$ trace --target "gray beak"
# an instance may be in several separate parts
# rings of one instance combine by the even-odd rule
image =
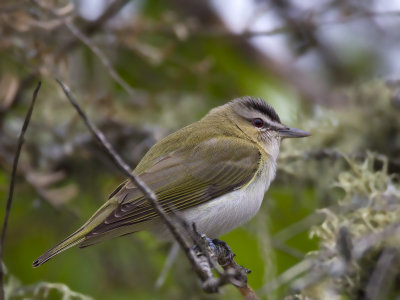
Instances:
[[[282,138],[299,138],[311,136],[312,135],[308,132],[301,130],[293,128],[288,128],[284,129],[278,130],[279,134]]]

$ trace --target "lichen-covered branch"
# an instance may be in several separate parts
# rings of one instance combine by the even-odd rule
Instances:
[[[317,300],[322,299],[329,293],[334,297],[346,296],[352,299],[384,299],[388,295],[400,295],[396,283],[400,278],[400,250],[398,237],[400,232],[400,188],[397,176],[388,174],[388,160],[381,156],[368,153],[364,162],[360,163],[346,157],[350,170],[340,173],[336,185],[345,191],[345,197],[338,202],[342,210],[324,209],[320,211],[326,216],[321,225],[312,227],[311,235],[320,238],[320,249],[311,253],[305,260],[308,268],[290,278],[292,289],[302,296]],[[380,160],[382,165],[380,170],[375,170],[376,160]]]

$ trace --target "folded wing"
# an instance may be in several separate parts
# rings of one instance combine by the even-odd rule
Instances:
[[[184,210],[212,200],[220,196],[242,187],[249,183],[256,175],[259,168],[260,154],[256,147],[249,142],[232,138],[212,139],[201,143],[189,150],[170,153],[164,156],[143,172],[139,176],[156,194],[161,205],[166,212]],[[129,181],[119,187],[111,196],[110,201],[117,201],[118,205],[105,219],[105,220],[85,236],[85,240],[80,246],[86,246],[107,238],[129,233],[137,231],[135,227],[140,228],[140,224],[159,218],[148,201],[132,182]]]

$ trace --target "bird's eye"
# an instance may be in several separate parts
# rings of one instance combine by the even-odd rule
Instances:
[[[252,121],[253,126],[258,127],[256,128],[260,128],[264,126],[264,121],[260,118],[254,118]]]

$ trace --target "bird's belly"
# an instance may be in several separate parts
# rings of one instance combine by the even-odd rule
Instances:
[[[212,238],[215,238],[232,230],[250,220],[258,211],[262,203],[265,191],[270,182],[266,182],[264,176],[262,176],[242,190],[237,190],[217,198],[209,202],[184,211],[181,214],[188,223],[195,223],[197,228],[200,233],[203,233]]]

